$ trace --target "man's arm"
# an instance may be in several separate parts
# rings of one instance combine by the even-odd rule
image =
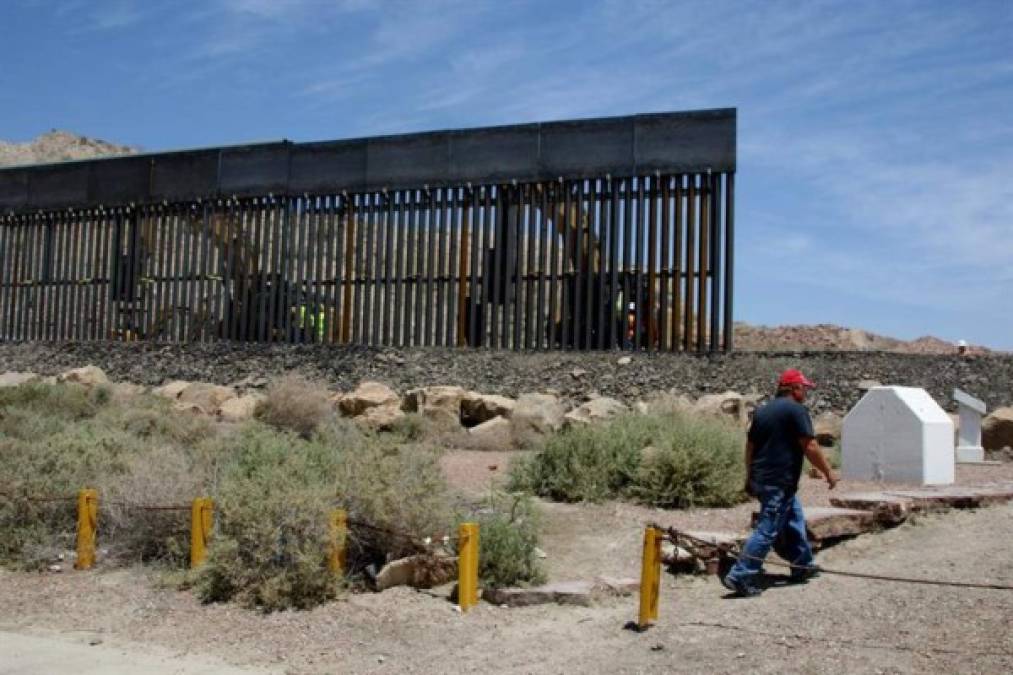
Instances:
[[[744,490],[747,494],[751,494],[750,482],[751,474],[751,466],[754,448],[753,442],[747,439],[745,446],[745,467],[746,473],[745,486]]]
[[[814,438],[810,437],[802,437],[800,440],[805,456],[815,468],[823,474],[829,486],[829,489],[834,489],[838,481],[838,477],[829,464]]]

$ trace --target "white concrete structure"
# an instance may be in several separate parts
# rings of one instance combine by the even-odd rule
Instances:
[[[953,484],[955,476],[954,441],[954,425],[949,416],[922,388],[879,386],[870,389],[844,419],[842,429],[842,474],[845,479],[877,480],[925,485]]]
[[[953,398],[957,402],[959,419],[958,430],[958,438],[956,450],[956,462],[984,462],[984,450],[981,443],[981,421],[987,410],[984,402],[959,389],[954,389]]]

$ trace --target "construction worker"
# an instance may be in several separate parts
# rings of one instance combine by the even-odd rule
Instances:
[[[815,441],[812,422],[808,411],[803,404],[809,388],[814,386],[799,370],[790,369],[783,372],[778,381],[776,398],[756,410],[748,434],[745,451],[746,472],[746,491],[760,501],[759,518],[736,563],[721,579],[723,585],[740,597],[755,597],[763,591],[757,584],[763,560],[772,548],[784,559],[793,565],[790,577],[791,583],[803,583],[817,574],[813,564],[813,554],[807,538],[805,516],[796,494],[803,464],[804,457],[824,476],[831,490],[839,481]]]

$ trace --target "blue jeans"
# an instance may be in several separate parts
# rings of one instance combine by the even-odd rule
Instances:
[[[753,484],[751,488],[760,501],[760,512],[758,521],[753,532],[745,544],[742,554],[727,575],[728,580],[750,583],[761,568],[762,562],[772,547],[778,555],[791,564],[808,566],[813,564],[812,550],[807,539],[805,520],[801,505],[796,495],[778,487],[764,486]],[[793,570],[792,576],[797,576],[802,572]]]

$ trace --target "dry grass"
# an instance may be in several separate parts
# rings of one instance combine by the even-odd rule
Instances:
[[[329,395],[324,385],[309,380],[299,375],[293,374],[283,377],[271,383],[267,390],[265,399],[258,403],[255,413],[257,419],[277,429],[292,431],[307,439],[334,415]]]

